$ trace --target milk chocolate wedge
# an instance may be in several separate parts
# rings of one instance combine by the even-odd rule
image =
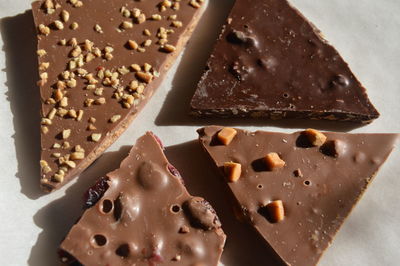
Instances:
[[[260,0],[255,3],[253,0],[237,0],[209,59],[206,68],[191,102],[192,114],[197,116],[244,117],[262,117],[274,119],[289,118],[303,118],[337,120],[368,123],[380,115],[369,100],[365,89],[356,78],[338,52],[322,38],[320,32],[303,16],[285,0]]]
[[[250,132],[238,129],[225,129],[216,125],[199,129],[200,143],[223,175],[237,204],[237,215],[252,225],[265,240],[267,245],[280,257],[284,265],[308,266],[316,264],[353,208],[364,192],[379,169],[391,152],[398,138],[398,134],[356,134],[325,132],[310,130],[289,134],[258,131]],[[225,144],[224,131],[236,131],[229,144]]]
[[[186,43],[203,12],[204,0],[149,0],[143,1],[121,0],[46,0],[34,2],[32,7],[38,34],[38,55],[40,78],[40,89],[42,105],[41,112],[42,117],[41,126],[41,184],[44,190],[50,191],[61,186],[80,173],[110,145],[115,141],[151,97],[175,59]]]
[[[217,265],[223,249],[225,238],[219,219],[210,204],[204,199],[191,196],[185,188],[179,172],[169,163],[164,155],[159,141],[152,133],[148,133],[139,139],[127,158],[122,163],[120,168],[108,174],[103,178],[92,188],[87,192],[87,204],[88,208],[80,219],[72,228],[62,243],[60,254],[62,261],[70,265],[75,265],[79,263],[85,265],[187,265],[205,265],[210,266]]]

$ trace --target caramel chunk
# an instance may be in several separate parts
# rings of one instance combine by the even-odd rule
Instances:
[[[236,136],[237,132],[235,129],[231,128],[225,127],[218,133],[218,139],[221,143],[225,145],[229,145],[235,136]]]
[[[266,205],[266,207],[268,211],[270,220],[272,223],[276,223],[281,222],[284,218],[285,215],[284,208],[283,204],[281,200],[276,200]]]
[[[224,165],[224,170],[230,182],[234,182],[238,181],[241,175],[241,164],[232,162],[225,162]]]
[[[325,142],[327,138],[324,134],[314,129],[308,129],[303,132],[303,133],[308,139],[313,146],[322,146]]]
[[[269,170],[273,171],[284,167],[285,165],[285,161],[283,161],[277,153],[273,152],[268,154],[264,157],[264,160]]]

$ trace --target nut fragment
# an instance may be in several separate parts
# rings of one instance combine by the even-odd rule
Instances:
[[[77,22],[73,22],[70,26],[71,29],[74,30],[78,29],[79,26]]]
[[[285,215],[284,208],[283,204],[281,200],[277,200],[270,202],[266,207],[269,214],[269,218],[272,223],[276,223],[281,222],[284,218]]]
[[[113,123],[114,123],[121,119],[121,115],[114,115],[110,118],[110,122]]]
[[[75,152],[73,152],[70,157],[71,160],[81,160],[85,158],[85,153],[81,151],[77,152],[79,151]]]
[[[226,127],[219,131],[219,132],[217,136],[219,141],[223,144],[225,145],[229,145],[235,136],[236,136],[237,132],[235,129],[227,127]]]
[[[58,29],[59,30],[60,30],[64,29],[64,25],[61,21],[57,20],[55,21],[54,22],[54,27]]]
[[[98,142],[101,138],[102,135],[99,133],[95,133],[91,134],[91,140],[95,142]]]
[[[141,81],[146,83],[150,83],[152,81],[153,75],[149,73],[138,71],[140,72],[136,72],[136,77]]]
[[[45,24],[40,24],[38,27],[40,33],[47,36],[50,34],[50,28],[44,25]]]
[[[60,14],[62,20],[65,22],[68,22],[70,15],[68,11],[64,10],[62,10],[61,15]]]
[[[225,173],[228,177],[228,179],[230,182],[234,182],[238,181],[241,175],[241,164],[232,162],[225,162],[224,165],[224,171]]]
[[[67,130],[63,130],[62,133],[62,139],[65,139],[69,138],[71,134],[71,130],[69,129],[65,129]]]
[[[283,161],[277,153],[273,152],[268,154],[264,157],[264,160],[269,170],[273,171],[284,167],[285,165],[285,161]]]
[[[127,44],[130,49],[136,50],[139,46],[137,43],[138,42],[132,41],[134,40],[129,40]]]
[[[176,49],[176,47],[172,45],[168,44],[164,45],[161,47],[161,49],[162,51],[167,53],[171,53],[175,51]]]
[[[314,129],[308,129],[303,132],[303,133],[308,139],[313,146],[322,146],[326,141],[327,137],[322,133],[321,132]]]

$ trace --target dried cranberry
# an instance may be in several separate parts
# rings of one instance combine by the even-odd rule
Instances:
[[[84,196],[84,208],[89,208],[95,205],[104,194],[105,192],[109,187],[108,182],[107,184],[108,179],[104,177],[101,177],[94,186],[90,187],[86,192]]]
[[[169,164],[168,165],[168,169],[171,174],[179,179],[182,184],[184,185],[184,181],[179,172],[173,165]]]

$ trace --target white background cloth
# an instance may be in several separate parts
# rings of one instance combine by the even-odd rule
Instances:
[[[182,173],[191,192],[208,198],[215,206],[221,217],[229,237],[223,259],[224,265],[261,265],[265,263],[262,255],[264,248],[259,240],[254,240],[254,234],[234,220],[229,207],[221,198],[222,185],[208,164],[197,143],[191,141],[197,137],[196,128],[206,124],[222,124],[238,126],[252,130],[258,129],[289,132],[306,127],[322,128],[329,130],[349,130],[355,132],[400,132],[400,48],[400,2],[396,0],[332,0],[326,1],[304,0],[292,0],[293,4],[321,30],[329,41],[337,48],[366,87],[371,101],[381,113],[381,117],[370,125],[356,129],[344,124],[300,121],[272,122],[268,121],[222,120],[196,120],[187,116],[188,104],[214,41],[233,1],[229,0],[211,0],[207,11],[181,59],[175,65],[153,98],[129,128],[107,151],[98,161],[77,179],[59,191],[49,195],[42,195],[39,190],[38,143],[39,130],[38,99],[34,98],[36,75],[34,65],[36,61],[34,31],[30,14],[23,14],[30,6],[29,0],[0,0],[1,35],[0,46],[0,108],[0,265],[19,265],[50,266],[57,265],[56,248],[73,223],[80,216],[83,193],[97,178],[118,167],[118,162],[126,155],[130,145],[147,130],[153,130],[168,145],[167,154],[172,162]],[[400,180],[400,151],[398,148],[388,160],[367,192],[337,236],[333,244],[323,257],[320,265],[399,265],[400,255],[400,213],[399,202]]]

